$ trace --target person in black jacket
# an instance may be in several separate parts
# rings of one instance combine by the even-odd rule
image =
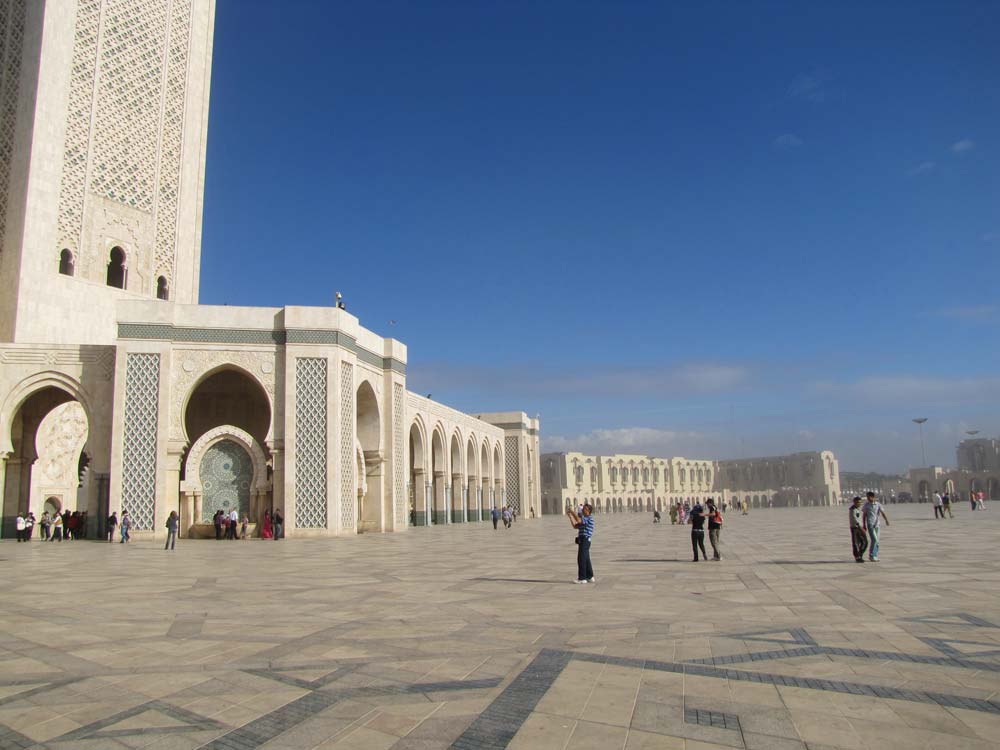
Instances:
[[[691,537],[694,556],[692,561],[699,562],[699,547],[703,559],[708,559],[704,543],[704,538],[705,534],[704,530],[705,518],[704,511],[700,503],[696,503],[691,510],[688,522],[692,526]]]

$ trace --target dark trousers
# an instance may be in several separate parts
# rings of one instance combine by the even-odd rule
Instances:
[[[168,530],[167,540],[164,549],[174,549],[175,545],[177,532],[173,530]]]
[[[116,525],[109,525],[107,532],[107,541],[110,543],[114,541],[115,533],[116,529]]]
[[[935,519],[944,518],[943,507],[934,505],[934,509]]]
[[[717,528],[709,529],[709,537],[710,543],[713,549],[713,555],[714,559],[719,560],[721,559],[720,546],[721,548],[720,535],[721,529]]]
[[[692,545],[694,556],[694,561],[699,561],[699,547],[703,558],[707,559],[707,554],[705,549],[704,540],[705,535],[703,529],[692,529],[691,534]]]
[[[215,528],[216,540],[221,540],[222,538],[222,528],[221,524],[215,524]]]
[[[868,547],[868,539],[863,529],[859,528],[851,528],[852,542],[852,549],[855,560],[863,560],[864,554]]]
[[[578,580],[588,580],[594,577],[592,565],[590,556],[591,540],[584,537],[578,537],[578,553],[577,557],[578,567]]]
[[[498,526],[498,520],[497,518],[493,518],[492,521],[494,530],[497,530]]]

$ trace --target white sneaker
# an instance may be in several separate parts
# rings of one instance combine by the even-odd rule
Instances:
[[[588,581],[582,579],[578,579],[573,581],[576,584],[584,584]]]
[[[587,582],[591,583],[595,583],[596,582],[596,578],[592,577],[589,579],[587,579]]]

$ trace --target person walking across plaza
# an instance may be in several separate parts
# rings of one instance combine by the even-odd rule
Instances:
[[[578,517],[578,521],[572,524],[578,531],[576,541],[578,548],[577,554],[578,574],[575,583],[579,584],[596,582],[593,569],[590,552],[595,523],[594,522],[592,505],[585,503],[582,507],[582,514]]]
[[[284,538],[284,519],[279,509],[275,509],[273,515],[274,540],[280,540]]]
[[[505,528],[508,529],[511,527],[511,514],[509,508],[505,505],[502,512],[502,518]]]
[[[229,538],[232,540],[238,540],[238,533],[239,515],[237,510],[234,506],[229,515],[229,530],[230,534]]]
[[[50,539],[51,529],[51,518],[48,511],[44,511],[40,521],[42,541],[47,541]]]
[[[869,561],[879,562],[879,544],[880,526],[882,519],[888,527],[889,521],[881,504],[876,501],[875,492],[867,492],[867,501],[863,507],[864,523],[869,539]]]
[[[175,546],[179,522],[178,516],[176,511],[171,511],[166,521],[167,537],[166,543],[164,549],[174,550]]]
[[[721,542],[720,538],[723,521],[722,515],[718,508],[715,504],[713,499],[707,499],[708,513],[708,526],[709,540],[713,550],[713,561],[721,561]]]
[[[61,543],[63,536],[63,523],[62,516],[57,512],[53,514],[52,525],[52,533],[49,541],[58,541]]]
[[[977,506],[976,499],[976,493],[975,489],[970,489],[969,498],[971,506],[971,510],[974,511],[977,509],[976,504]]]
[[[935,519],[943,519],[944,517],[941,494],[935,491],[932,496],[932,501],[934,508],[934,515]]]
[[[494,530],[497,530],[498,526],[498,522],[500,518],[500,511],[498,507],[494,506],[491,512],[491,517],[493,525]]]
[[[688,522],[692,527],[691,534],[691,539],[694,557],[693,562],[699,562],[699,547],[703,559],[708,559],[704,543],[705,531],[704,533],[705,516],[701,504],[696,502],[694,506],[691,510]]]
[[[107,541],[110,543],[114,541],[115,533],[118,523],[117,511],[113,511],[107,520]]]
[[[951,500],[949,492],[945,492],[942,497],[942,519],[946,511],[949,517],[949,518],[953,518],[951,507]]]
[[[852,546],[852,551],[854,558],[857,563],[864,563],[864,554],[868,546],[868,542],[864,524],[864,515],[862,507],[862,500],[860,496],[855,496],[849,509],[849,525],[851,534]]]
[[[16,517],[16,541],[19,543],[27,540],[25,532],[26,528],[26,520],[22,514],[19,511]]]
[[[120,543],[123,544],[128,543],[130,539],[131,519],[127,511],[123,511],[119,526],[120,530]]]

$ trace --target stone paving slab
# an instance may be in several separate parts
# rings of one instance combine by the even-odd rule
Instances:
[[[1000,739],[1000,508],[934,521],[929,506],[891,506],[879,563],[855,564],[850,555],[845,509],[779,509],[727,515],[722,562],[690,562],[688,529],[652,523],[649,514],[598,516],[593,552],[597,584],[573,585],[576,547],[564,518],[544,518],[496,531],[488,524],[457,525],[332,540],[222,542],[182,540],[172,553],[153,543],[0,543],[0,559],[10,572],[0,623],[0,750],[116,748],[255,750],[606,748],[649,750],[891,748],[998,748]]]

